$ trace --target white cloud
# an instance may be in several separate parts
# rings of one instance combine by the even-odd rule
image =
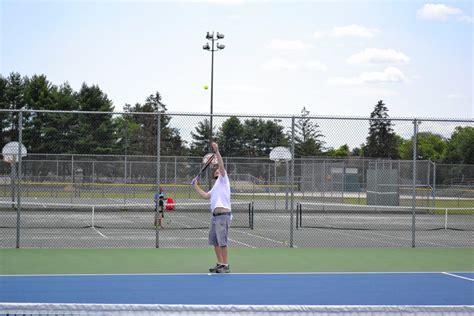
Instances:
[[[349,88],[348,93],[349,91],[351,95],[357,96],[368,97],[373,97],[375,96],[379,98],[383,98],[396,96],[400,95],[398,91],[390,89],[379,88],[375,86],[358,86],[353,88]]]
[[[241,16],[237,14],[235,14],[228,16],[228,18],[229,20],[236,21],[241,19]]]
[[[271,49],[287,51],[299,51],[304,50],[310,46],[301,41],[293,41],[277,39],[274,39],[269,42],[268,47],[272,48]]]
[[[368,48],[360,52],[349,57],[346,61],[350,64],[385,64],[389,63],[402,64],[407,63],[411,60],[407,55],[402,52],[396,51],[393,49],[386,49]]]
[[[222,5],[242,5],[246,3],[246,0],[181,0],[181,2],[187,2],[202,3],[206,3]]]
[[[266,91],[263,88],[251,85],[240,84],[240,85],[234,84],[236,85],[223,85],[218,87],[219,90],[221,90],[229,92],[248,93],[258,93]]]
[[[377,33],[381,32],[377,29],[373,28],[369,28],[354,24],[349,25],[340,27],[334,27],[331,32],[330,35],[334,37],[358,37],[367,38],[374,37]]]
[[[296,69],[297,65],[286,60],[287,59],[279,58],[273,58],[268,61],[260,66],[262,69],[271,71],[292,70]]]
[[[470,16],[464,15],[460,17],[457,19],[461,22],[469,23],[473,23],[473,18]]]
[[[327,70],[327,66],[319,61],[314,60],[310,60],[305,63],[305,67],[308,69],[318,71],[325,71]]]
[[[324,37],[324,33],[319,31],[315,31],[313,34],[313,38],[318,39],[320,39]]]
[[[261,65],[260,66],[261,69],[272,71],[278,71],[299,70],[322,71],[327,71],[327,66],[321,62],[316,60],[311,60],[304,62],[291,62],[286,59],[282,58],[273,58]]]
[[[422,19],[433,20],[439,20],[444,21],[450,19],[451,17],[458,16],[462,14],[462,10],[457,8],[448,6],[444,4],[426,4],[417,11],[417,16]]]
[[[459,94],[450,94],[446,97],[449,99],[463,99],[464,97],[463,95]]]
[[[366,84],[389,83],[398,83],[407,81],[406,77],[401,70],[395,67],[386,67],[383,72],[365,72],[356,77],[337,77],[329,78],[328,81],[329,83],[337,85],[359,85]]]

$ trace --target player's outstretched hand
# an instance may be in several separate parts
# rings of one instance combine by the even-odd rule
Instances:
[[[191,186],[192,184],[193,186],[197,184],[198,178],[197,176],[193,178],[191,182]]]

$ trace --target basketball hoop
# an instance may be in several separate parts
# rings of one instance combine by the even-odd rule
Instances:
[[[13,155],[3,155],[3,161],[11,165],[15,164],[16,163],[16,159],[14,158],[17,158]]]
[[[8,142],[2,149],[3,160],[11,165],[15,164],[18,160],[18,154],[20,153],[22,158],[23,157],[27,156],[27,152],[26,147],[18,142]]]
[[[278,165],[282,163],[283,162],[287,162],[292,160],[292,155],[289,149],[285,147],[280,146],[273,148],[268,157]]]

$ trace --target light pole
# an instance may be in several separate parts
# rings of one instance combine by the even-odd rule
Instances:
[[[213,90],[214,56],[214,52],[225,48],[225,45],[215,42],[224,38],[224,34],[217,32],[215,35],[214,32],[207,32],[206,39],[210,41],[211,45],[210,46],[209,42],[203,45],[203,49],[211,52],[211,88],[210,94],[211,92],[210,103],[210,127],[209,146],[209,150],[212,142],[213,134]]]

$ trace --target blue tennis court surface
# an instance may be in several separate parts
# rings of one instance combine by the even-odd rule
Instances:
[[[161,274],[139,275],[50,275],[28,276],[0,276],[0,301],[4,303],[67,303],[90,304],[233,304],[256,305],[474,305],[474,273],[440,273],[307,273],[285,274],[228,274],[224,275],[212,274]]]

